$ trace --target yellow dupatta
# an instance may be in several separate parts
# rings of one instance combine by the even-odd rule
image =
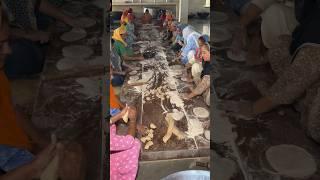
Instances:
[[[113,34],[112,39],[122,42],[126,47],[127,45],[127,44],[123,39],[121,36],[121,34],[123,34],[127,32],[125,27],[126,26],[122,25],[120,27],[114,30]]]

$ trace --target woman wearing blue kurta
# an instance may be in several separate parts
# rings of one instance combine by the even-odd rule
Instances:
[[[194,50],[194,51],[199,47],[198,43],[198,39],[201,35],[200,33],[196,32],[192,26],[187,26],[183,31],[183,36],[185,45],[182,49],[181,56],[181,60],[183,64],[187,64],[188,62],[188,52],[192,50]]]
[[[126,24],[126,28],[128,35],[125,41],[126,41],[126,42],[128,46],[128,47],[132,47],[132,45],[134,41],[136,38],[135,33],[134,35],[135,29],[135,27],[133,21],[134,17],[133,14],[129,13],[127,17],[128,17],[128,23]]]

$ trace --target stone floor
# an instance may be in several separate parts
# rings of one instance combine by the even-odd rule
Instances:
[[[193,170],[204,170],[208,171],[210,169],[206,166],[209,161],[209,157],[203,157],[205,158],[201,158],[179,159],[163,160],[159,161],[148,161],[140,162],[139,165],[139,171],[137,176],[137,180],[159,180],[169,175],[180,171]]]

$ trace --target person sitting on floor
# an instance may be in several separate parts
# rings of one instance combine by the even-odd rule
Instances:
[[[299,23],[291,36],[284,34],[278,37],[280,42],[276,47],[269,50],[267,56],[272,69],[278,78],[271,84],[265,84],[259,88],[262,97],[253,102],[231,102],[225,101],[221,106],[222,109],[227,109],[233,113],[238,114],[249,119],[253,119],[257,116],[270,111],[282,105],[287,105],[295,103],[296,109],[301,112],[301,125],[308,136],[318,143],[320,143],[320,123],[319,119],[320,89],[319,85],[320,69],[320,26],[318,22],[320,21],[320,1],[298,0],[294,2],[296,9],[295,14]]]
[[[172,45],[171,46],[171,50],[172,48],[174,52],[177,53],[180,51],[184,44],[184,40],[182,34],[182,30],[183,32],[184,25],[178,25],[178,27],[176,29],[176,34],[175,39]]]
[[[143,24],[151,24],[152,22],[152,18],[151,14],[150,14],[148,9],[146,9],[144,14],[141,18],[142,25]]]
[[[52,21],[51,17],[60,20],[73,27],[82,27],[81,23],[77,20],[65,14],[53,5],[48,2],[48,0],[1,0],[2,6],[8,15],[9,16],[11,29],[10,34],[10,46],[13,52],[13,53],[7,56],[5,63],[5,71],[8,78],[17,78],[35,75],[41,73],[44,65],[46,44],[50,39],[50,34],[48,29]]]
[[[170,27],[168,27],[169,30],[172,34],[171,40],[170,38],[169,40],[171,44],[175,41],[177,34],[176,30],[177,31],[178,22],[174,21],[170,24]]]
[[[128,47],[132,48],[132,45],[137,37],[136,38],[135,31],[135,26],[133,22],[134,17],[133,14],[129,13],[128,16],[128,23],[126,25],[126,30],[128,34],[128,35],[125,41],[127,42],[128,46]]]
[[[128,34],[126,30],[124,25],[121,25],[120,27],[114,30],[112,38],[115,42],[114,41],[114,46],[117,53],[124,61],[139,60],[144,60],[144,57],[140,54],[135,55],[133,51],[124,40],[126,38]]]
[[[191,71],[192,79],[197,82],[200,78],[200,76],[202,72],[203,68],[202,66],[203,54],[202,50],[206,51],[206,49],[202,47],[208,45],[209,37],[208,35],[203,35],[198,38],[198,40],[199,48],[196,49],[196,53],[194,57],[194,61],[189,62],[189,63],[191,66]]]
[[[63,160],[59,166],[59,176],[62,180],[73,179],[83,180],[86,172],[82,169],[84,166],[84,162],[80,161],[75,162],[74,157],[80,159],[84,156],[82,152],[81,146],[72,144],[68,147],[66,147],[61,143],[49,144],[47,140],[43,138],[43,134],[37,131],[30,120],[27,120],[14,106],[11,95],[9,82],[4,71],[4,64],[6,57],[12,52],[9,46],[9,26],[7,17],[0,8],[0,82],[1,86],[0,91],[0,152],[1,156],[0,161],[0,180],[28,180],[39,179],[41,174],[56,154],[59,153]]]
[[[112,38],[111,40],[111,49],[110,60],[112,71],[113,72],[112,75],[111,82],[113,86],[122,86],[124,82],[125,77],[128,72],[128,71],[132,69],[132,67],[123,62],[121,58],[116,51],[115,48],[114,44],[115,42]]]
[[[159,21],[161,27],[163,27],[163,25],[166,19],[166,10],[160,10]]]
[[[140,131],[136,121],[137,115],[135,108],[127,106],[123,107],[123,106],[119,101],[114,92],[112,85],[110,85],[110,116],[111,114],[110,123],[110,179],[113,180],[125,179],[128,180],[135,180],[137,174],[139,157],[141,145],[140,141],[136,138],[136,130]],[[117,128],[116,123],[123,119],[123,118],[126,113],[128,113],[128,128],[127,135],[117,135]],[[143,135],[145,132],[145,126],[141,132]]]
[[[178,56],[181,58],[181,62],[184,64],[187,64],[188,62],[188,55],[189,51],[193,50],[196,51],[196,50],[199,46],[198,42],[198,38],[202,35],[196,31],[195,31],[193,27],[190,25],[183,29],[183,34],[184,42],[185,46],[181,49],[181,54]]]
[[[281,35],[291,35],[298,23],[294,14],[295,9],[294,3],[290,0],[285,1],[281,2],[277,0],[252,0],[245,8],[243,13],[240,16],[240,29],[236,31],[232,44],[231,48],[233,55],[239,55],[242,50],[246,47],[248,50],[246,63],[251,66],[264,64],[268,62],[267,58],[266,60],[267,51],[272,48],[277,47],[280,42],[281,41],[277,38]],[[259,21],[258,27],[252,28],[253,23],[257,21],[261,17],[261,24]],[[249,29],[251,32],[251,36],[249,39]]]
[[[124,11],[123,9],[123,12],[121,16],[120,22],[121,24],[125,24],[128,23],[128,17],[129,9],[125,9]]]
[[[186,99],[190,99],[194,97],[199,95],[203,95],[204,99],[204,100],[209,107],[210,105],[210,74],[211,70],[210,57],[210,45],[207,43],[205,43],[201,48],[202,70],[199,79],[194,79],[196,86],[196,88],[195,89],[191,88],[191,93],[190,93],[186,95],[185,96]]]

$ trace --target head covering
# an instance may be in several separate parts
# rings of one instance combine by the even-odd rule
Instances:
[[[121,22],[124,23],[122,22],[128,23],[128,15],[129,11],[128,13],[129,10],[127,9],[123,11],[121,18]]]
[[[189,25],[190,26],[185,27],[183,30],[183,37],[185,42],[187,42],[187,39],[190,34],[194,32],[195,32],[194,27]]]
[[[121,34],[123,34],[127,32],[125,27],[126,26],[122,25],[120,27],[115,30],[114,30],[113,34],[112,39],[122,42],[126,47],[127,45],[127,43],[122,39]]]
[[[189,25],[183,24],[178,24],[177,28],[181,29],[181,31],[186,27]]]
[[[201,36],[205,41],[207,44],[209,41],[209,36],[207,35],[203,35]]]

